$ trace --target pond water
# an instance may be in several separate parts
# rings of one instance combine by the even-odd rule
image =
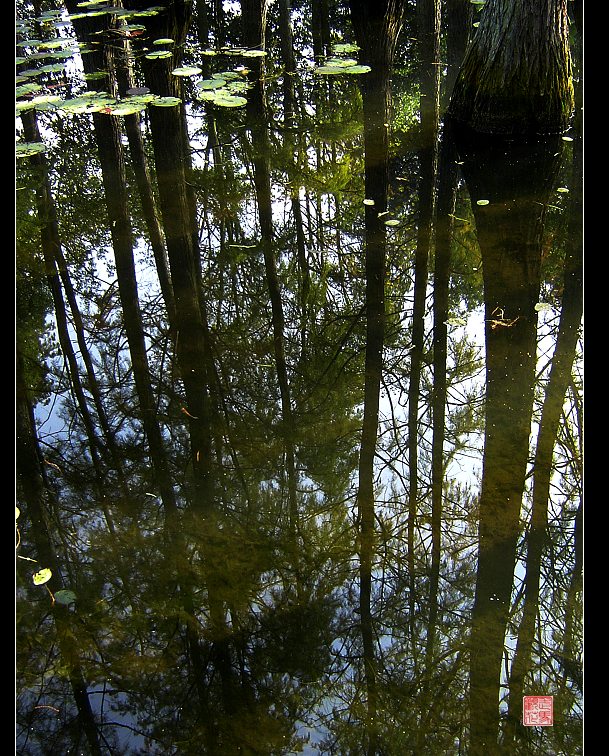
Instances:
[[[444,118],[450,91],[481,3],[404,2],[402,18],[380,26],[340,0],[276,0],[260,19],[260,2],[17,3],[16,382],[17,559],[16,564],[16,754],[544,754],[582,753],[582,343],[581,135],[578,111],[565,134],[528,140],[474,136]],[[577,34],[571,34],[577,75]]]

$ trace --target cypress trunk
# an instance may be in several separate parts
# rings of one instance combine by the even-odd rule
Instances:
[[[449,110],[449,116],[480,132],[496,134],[548,134],[561,133],[568,127],[574,104],[571,60],[568,35],[567,0],[488,0],[479,15],[479,24],[468,46],[452,95]]]

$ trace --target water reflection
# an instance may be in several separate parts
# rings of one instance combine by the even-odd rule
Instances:
[[[441,28],[438,2],[365,4],[353,1],[347,8],[330,3],[226,6],[174,3],[149,15],[92,14],[67,1],[73,24],[59,27],[24,7],[31,42],[71,31],[93,50],[82,56],[84,73],[106,72],[100,91],[143,89],[182,104],[123,115],[24,108],[17,119],[26,142],[46,141],[48,150],[18,162],[17,391],[18,562],[17,567],[17,749],[19,753],[289,754],[581,753],[581,343],[580,137],[522,142],[474,138],[440,119],[447,89],[438,62]],[[171,73],[183,64],[198,66],[198,81],[240,80],[247,105],[227,108],[202,98],[194,80]],[[523,695],[554,696],[553,727],[526,727],[521,724]],[[324,76],[313,71],[325,52],[371,67],[365,76]],[[454,13],[446,40],[448,61],[458,60],[471,18]],[[77,92],[84,80],[72,70],[55,83]],[[148,57],[157,40],[171,40],[172,57]],[[43,568],[51,569],[49,582],[36,584],[31,576]],[[123,3],[140,12],[149,2]]]

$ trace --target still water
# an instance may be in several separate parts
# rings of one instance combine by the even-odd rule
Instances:
[[[578,754],[582,752],[582,582],[581,137],[577,112],[568,133],[524,142],[469,136],[443,119],[456,71],[479,7],[461,2],[462,15],[440,14],[440,2],[404,2],[403,17],[381,28],[359,24],[345,1],[276,1],[260,17],[260,3],[75,3],[17,3],[17,369],[16,752],[20,754],[296,754]]]

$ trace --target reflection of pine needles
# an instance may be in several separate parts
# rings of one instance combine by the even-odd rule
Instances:
[[[498,307],[490,314],[494,316],[497,312],[499,317],[490,319],[487,321],[491,323],[491,328],[494,329],[500,326],[505,327],[510,327],[514,325],[520,317],[520,315],[513,319],[506,319],[504,316],[504,312],[503,308]]]

